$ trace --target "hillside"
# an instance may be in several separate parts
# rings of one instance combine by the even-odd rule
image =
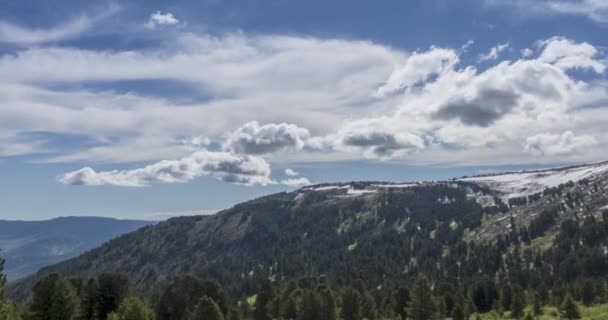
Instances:
[[[558,232],[562,221],[573,220],[595,225],[608,201],[608,166],[605,164],[457,179],[451,181],[410,183],[360,182],[314,185],[291,192],[278,193],[236,205],[213,216],[180,217],[124,235],[76,258],[42,269],[38,275],[24,280],[10,288],[13,297],[24,298],[36,278],[43,274],[57,272],[65,275],[89,277],[104,272],[119,272],[127,274],[136,288],[147,295],[152,295],[172,277],[181,273],[189,273],[205,278],[216,278],[234,298],[252,294],[260,280],[269,277],[278,281],[309,275],[327,275],[335,285],[348,285],[354,279],[362,279],[368,287],[390,287],[399,282],[407,281],[421,271],[438,278],[459,273],[460,282],[483,270],[485,274],[493,274],[508,268],[509,246],[516,244],[538,251],[544,249]],[[526,271],[526,277],[547,277],[546,282],[554,281],[557,274],[543,274],[540,269]],[[551,268],[559,270],[560,264],[547,255],[547,263],[558,263]],[[517,188],[517,197],[509,192]],[[479,245],[469,245],[472,239]],[[587,256],[578,255],[582,262]]]
[[[0,220],[0,252],[7,262],[5,271],[9,280],[15,280],[34,273],[44,266],[50,265],[79,255],[100,245],[109,240],[138,229],[153,222],[132,220],[121,220],[93,217],[64,217],[43,221],[12,221]]]

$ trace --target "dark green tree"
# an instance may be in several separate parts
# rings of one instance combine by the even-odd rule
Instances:
[[[408,314],[410,319],[415,320],[430,320],[435,317],[437,310],[429,281],[426,276],[421,276],[418,277],[413,286],[410,293],[410,302],[408,308]]]
[[[525,296],[525,295],[522,289],[516,286],[513,289],[513,294],[511,306],[511,317],[517,319],[518,319],[524,316],[524,310],[526,305]]]
[[[224,317],[219,307],[215,301],[209,297],[205,296],[200,299],[200,300],[196,307],[189,317],[188,320],[224,320]]]
[[[0,320],[20,320],[21,318],[18,308],[14,305],[5,300],[4,294],[4,290],[6,283],[6,277],[4,273],[4,268],[5,260],[0,256]]]
[[[154,320],[154,314],[152,310],[144,301],[139,298],[133,296],[129,296],[123,300],[118,309],[110,314],[108,318],[112,317],[118,320]]]
[[[75,290],[69,281],[61,277],[59,274],[53,273],[44,277],[35,284],[32,290],[33,295],[30,310],[32,320],[71,320],[76,318],[78,314],[79,301]]]
[[[256,297],[254,312],[254,320],[271,320],[269,312],[269,303],[273,300],[274,296],[274,292],[273,290],[271,281],[269,279],[265,279],[262,284],[260,289]]]
[[[594,284],[591,280],[587,280],[583,282],[581,295],[582,301],[582,302],[585,306],[589,306],[593,304],[596,296],[594,290],[595,292]]]
[[[99,319],[105,319],[109,314],[117,309],[125,298],[129,295],[130,291],[129,286],[129,281],[127,276],[123,274],[113,273],[104,273],[99,276],[97,280],[98,284],[97,296],[96,297],[97,315]]]
[[[452,320],[465,320],[465,314],[463,308],[460,304],[456,304],[453,309],[451,314]]]
[[[189,314],[196,306],[204,295],[204,291],[203,282],[197,278],[190,275],[179,275],[165,288],[156,304],[155,310],[156,312],[157,320],[186,320]]]
[[[406,319],[407,317],[407,309],[409,302],[409,290],[405,287],[401,287],[395,292],[394,299],[394,312],[402,318],[400,319]]]
[[[375,301],[372,295],[368,292],[366,292],[362,294],[361,299],[361,311],[363,318],[370,320],[376,320],[378,317],[377,313],[377,309]]]
[[[96,312],[97,308],[96,304],[97,294],[98,289],[97,282],[95,278],[90,278],[87,282],[82,292],[81,301],[80,314],[79,319],[84,320],[96,320]]]
[[[541,315],[542,313],[542,302],[539,294],[535,292],[534,292],[532,296],[532,310],[535,316],[536,315]]]
[[[570,293],[567,293],[563,301],[559,307],[560,314],[564,319],[571,320],[580,319],[581,317],[580,312],[578,306]]]
[[[347,288],[342,295],[342,307],[341,311],[340,316],[342,320],[360,320],[362,316],[361,309],[361,297],[360,293],[356,290],[352,288]]]
[[[338,318],[337,307],[335,299],[333,292],[329,289],[324,289],[321,293],[322,305],[322,309],[321,314],[319,320],[337,320]]]

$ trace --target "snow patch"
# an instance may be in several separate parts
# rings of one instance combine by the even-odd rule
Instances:
[[[556,187],[569,181],[576,182],[586,178],[592,177],[608,170],[608,162],[599,164],[561,169],[553,169],[538,171],[529,171],[474,177],[459,179],[461,181],[466,181],[475,182],[486,185],[502,193],[506,199],[517,197],[527,196],[535,193],[540,192],[549,187]]]
[[[361,189],[356,189],[350,188],[347,190],[347,194],[350,195],[363,195],[369,193],[373,193],[377,192],[377,190]]]

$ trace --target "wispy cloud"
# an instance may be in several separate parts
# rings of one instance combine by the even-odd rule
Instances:
[[[490,60],[494,60],[498,59],[501,53],[509,48],[509,43],[503,43],[505,44],[500,44],[495,46],[491,48],[489,52],[479,55],[479,59],[481,62]]]
[[[526,16],[537,15],[574,15],[583,16],[600,23],[608,23],[608,1],[602,0],[483,0],[486,4],[493,6],[498,6],[511,7],[520,10],[521,14]]]
[[[32,28],[4,21],[0,21],[0,43],[6,43],[23,46],[49,43],[61,41],[75,38],[92,28],[97,22],[114,14],[119,11],[121,7],[117,5],[112,5],[93,15],[87,14],[83,14],[71,19],[67,19],[53,27],[47,28]]]

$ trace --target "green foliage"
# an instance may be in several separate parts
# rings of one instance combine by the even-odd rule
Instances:
[[[521,288],[517,286],[513,288],[513,295],[511,307],[511,316],[514,318],[518,319],[522,317],[523,317],[526,304],[525,298],[525,294]]]
[[[403,319],[407,319],[407,309],[409,302],[409,290],[405,287],[399,287],[395,293],[394,298],[394,312]]]
[[[340,316],[342,320],[360,320],[362,316],[361,307],[361,297],[360,293],[356,290],[352,288],[347,288],[344,292],[342,296],[342,307],[341,311]]]
[[[205,296],[200,299],[200,300],[196,307],[188,319],[191,320],[223,320],[224,317],[219,307],[215,301],[209,297]]]
[[[410,301],[408,311],[410,319],[415,320],[429,320],[433,319],[437,311],[430,284],[426,276],[421,275],[417,279],[412,287],[410,294]]]
[[[569,320],[580,319],[581,317],[580,311],[578,307],[571,294],[568,293],[559,308],[560,314],[563,318]]]
[[[76,319],[78,314],[79,300],[75,290],[70,282],[57,274],[49,274],[38,282],[33,289],[33,294],[32,303],[30,307],[31,315],[31,320],[69,320]]]
[[[120,305],[117,310],[108,315],[108,319],[123,320],[154,320],[154,314],[152,310],[148,307],[144,301],[137,297],[133,296],[129,296],[124,299]]]
[[[108,314],[116,310],[122,302],[130,293],[129,284],[129,280],[127,276],[123,274],[113,273],[106,273],[100,275],[97,279],[98,284],[96,300],[97,312],[97,316],[101,319],[105,319]]]
[[[465,316],[464,311],[461,305],[459,304],[458,304],[453,308],[452,315],[451,313],[452,320],[465,320]]]
[[[274,297],[274,293],[271,282],[268,278],[262,282],[261,288],[257,296],[255,304],[254,315],[254,320],[271,320],[269,312],[269,304]]]

